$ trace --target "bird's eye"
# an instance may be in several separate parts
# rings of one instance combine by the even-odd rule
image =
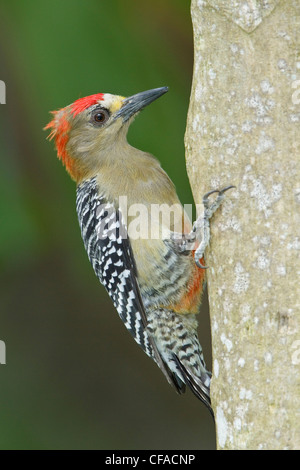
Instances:
[[[97,126],[102,125],[108,120],[109,116],[109,114],[107,110],[103,109],[99,110],[99,108],[97,111],[96,109],[92,115],[92,123]]]
[[[105,114],[102,112],[95,114],[94,119],[97,122],[103,122],[105,119]]]

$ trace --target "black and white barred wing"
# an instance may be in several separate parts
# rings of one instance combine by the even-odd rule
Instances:
[[[133,257],[130,242],[127,236],[127,231],[120,211],[115,209],[114,205],[106,201],[104,197],[99,196],[95,179],[91,179],[77,187],[77,210],[83,241],[91,263],[97,276],[108,292],[123,322],[133,337],[149,356],[153,357],[153,349],[146,330],[146,317],[136,277],[136,268]]]
[[[113,204],[107,202],[104,196],[99,195],[96,179],[92,178],[79,185],[77,189],[77,198],[76,205],[83,241],[91,263],[97,276],[106,289],[126,327],[137,342],[149,356],[153,358],[163,372],[170,384],[174,385],[179,392],[183,392],[183,387],[174,374],[163,360],[154,340],[147,332],[147,318],[137,279],[137,272],[131,245],[127,234],[127,230],[120,210],[115,208]]]

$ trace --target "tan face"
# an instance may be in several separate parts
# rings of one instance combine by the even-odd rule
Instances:
[[[72,178],[77,181],[89,176],[92,172],[98,171],[105,160],[109,161],[109,155],[117,154],[116,145],[118,149],[118,153],[122,152],[122,146],[126,140],[128,128],[135,115],[142,109],[167,91],[168,87],[163,87],[136,94],[127,98],[122,96],[105,93],[101,93],[78,99],[70,105],[54,113],[54,118],[44,129],[52,129],[49,138],[54,138],[58,155],[62,160]]]
[[[82,160],[90,160],[88,153],[93,158],[100,155],[102,151],[107,150],[116,144],[117,140],[125,137],[130,123],[125,126],[122,117],[116,117],[116,113],[120,110],[125,99],[125,97],[108,94],[104,94],[103,99],[92,105],[79,113],[69,120],[71,124],[68,141],[66,147],[67,152],[75,159]]]
[[[52,129],[49,138],[55,138],[55,142],[57,150],[58,156],[62,161],[72,178],[78,181],[81,177],[85,175],[93,164],[103,149],[108,148],[114,144],[120,135],[122,128],[122,136],[126,134],[128,126],[124,126],[123,120],[121,116],[116,118],[116,113],[122,108],[125,98],[121,96],[101,93],[96,95],[92,95],[78,100],[66,107],[54,112],[54,119],[44,129]]]

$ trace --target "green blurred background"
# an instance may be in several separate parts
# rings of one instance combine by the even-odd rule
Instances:
[[[7,365],[0,365],[0,449],[214,449],[214,426],[208,411],[189,391],[183,396],[178,396],[155,365],[132,340],[92,270],[83,247],[75,211],[75,186],[56,157],[53,144],[46,141],[46,134],[42,129],[49,120],[49,111],[69,104],[79,97],[100,92],[127,95],[168,84],[170,92],[139,115],[129,133],[130,143],[155,155],[175,183],[182,203],[191,203],[192,199],[185,167],[183,142],[192,76],[193,58],[193,43],[189,1],[181,0],[46,0],[0,0],[0,79],[6,82],[6,105],[0,105],[0,203],[1,225],[0,235],[1,297],[0,339],[6,342]],[[207,307],[205,301],[201,313],[200,338],[210,367],[210,343]]]

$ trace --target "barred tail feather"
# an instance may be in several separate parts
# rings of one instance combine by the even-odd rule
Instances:
[[[198,399],[205,404],[205,405],[209,410],[214,419],[214,413],[211,406],[210,393],[210,380],[211,374],[207,371],[200,379],[190,372],[183,364],[175,354],[173,356],[174,360],[184,379],[186,383]]]

